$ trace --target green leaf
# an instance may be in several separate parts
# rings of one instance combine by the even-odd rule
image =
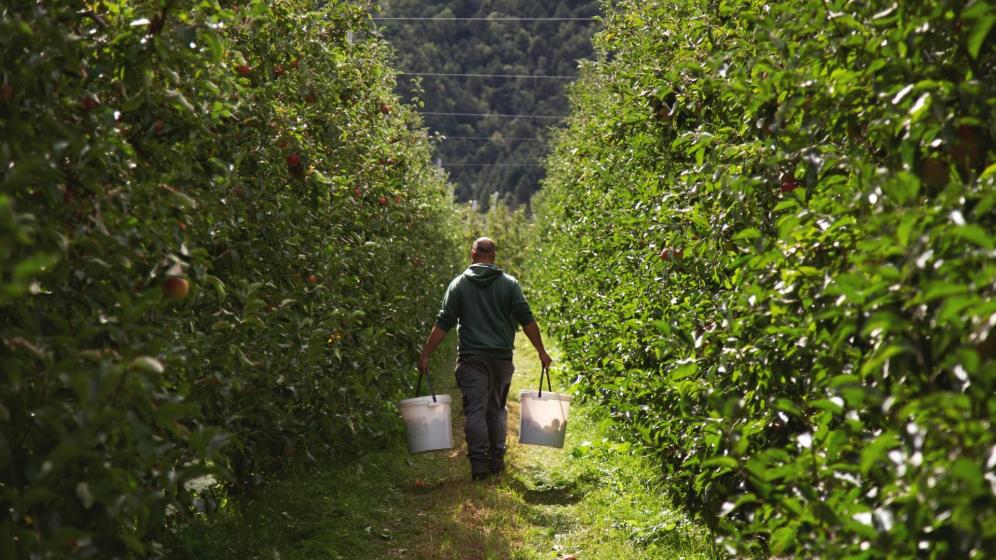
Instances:
[[[981,227],[974,224],[968,224],[954,228],[954,234],[980,247],[987,249],[992,249],[994,245],[992,236]]]
[[[678,381],[694,375],[697,371],[697,363],[694,361],[690,361],[685,363],[680,364],[671,371],[669,378],[673,381]]]
[[[129,365],[129,368],[151,374],[160,374],[164,373],[165,369],[161,362],[154,358],[146,356],[136,357]]]
[[[208,48],[212,59],[217,62],[222,61],[224,50],[221,40],[213,33],[207,32],[202,34],[201,38]]]
[[[176,90],[166,90],[163,95],[167,100],[171,101],[176,108],[192,114],[196,111],[195,107],[192,105],[183,93]]]
[[[910,109],[909,114],[912,122],[918,122],[923,116],[932,106],[932,96],[930,92],[926,92],[920,96]]]
[[[738,463],[734,458],[727,456],[719,456],[708,459],[702,463],[702,468],[721,467],[721,470],[730,470],[738,468]]]
[[[801,412],[797,405],[792,401],[786,398],[780,398],[776,401],[775,405],[777,409],[791,414],[798,417],[801,416]]]
[[[782,555],[790,552],[794,549],[796,540],[796,532],[794,528],[788,526],[784,526],[774,531],[771,537],[771,552],[778,555]]]
[[[735,240],[748,240],[758,238],[762,236],[761,232],[755,228],[747,228],[737,233],[733,238]]]
[[[174,200],[177,207],[184,210],[193,210],[197,208],[197,203],[193,198],[184,193],[179,191],[171,192],[171,195]]]
[[[867,474],[872,467],[881,460],[891,450],[899,445],[899,440],[895,432],[889,431],[883,433],[876,438],[861,451],[860,469],[863,474]]]
[[[973,26],[969,35],[967,47],[972,58],[977,58],[994,23],[996,23],[996,14],[990,13],[977,20]]]

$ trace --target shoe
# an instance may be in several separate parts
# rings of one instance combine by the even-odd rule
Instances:
[[[505,462],[503,457],[496,458],[498,459],[493,458],[490,465],[490,473],[493,477],[502,474],[505,469]]]

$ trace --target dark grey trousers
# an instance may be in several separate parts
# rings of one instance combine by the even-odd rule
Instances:
[[[462,393],[463,410],[465,417],[465,434],[468,447],[468,456],[473,474],[500,472],[504,467],[504,457],[506,448],[507,426],[506,402],[514,369],[512,360],[497,359],[480,356],[460,356],[457,363],[456,374],[457,383]]]

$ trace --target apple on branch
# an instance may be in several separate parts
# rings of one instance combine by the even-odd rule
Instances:
[[[187,296],[190,289],[190,283],[186,278],[178,276],[168,276],[162,286],[163,295],[168,299],[176,301],[183,301]]]

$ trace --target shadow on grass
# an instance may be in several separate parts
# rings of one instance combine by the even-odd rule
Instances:
[[[575,504],[584,498],[574,493],[568,489],[554,487],[552,488],[529,490],[523,492],[523,498],[525,502],[529,504],[552,505],[562,506]]]
[[[287,472],[255,493],[232,503],[207,519],[199,520],[173,535],[167,547],[166,559],[273,560],[347,559],[351,560],[405,558],[441,560],[491,560],[519,558],[516,528],[534,516],[522,511],[522,499],[502,481],[471,482],[463,438],[463,421],[458,398],[454,398],[453,415],[454,441],[458,446],[451,450],[409,456],[402,435],[391,448],[322,465],[316,465]],[[446,355],[438,357],[433,379],[437,392],[458,396],[450,367],[440,364]]]

